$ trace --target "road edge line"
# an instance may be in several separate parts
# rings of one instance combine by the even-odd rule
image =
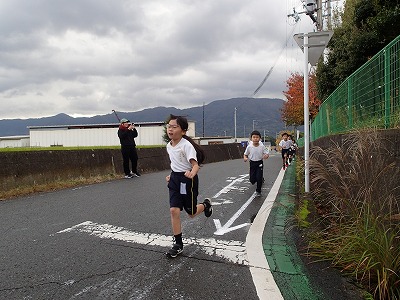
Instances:
[[[257,293],[260,300],[282,300],[284,299],[275,281],[271,272],[264,252],[262,240],[263,234],[268,217],[279,192],[280,187],[284,177],[285,171],[281,169],[270,191],[252,224],[247,235],[245,244],[250,270]]]

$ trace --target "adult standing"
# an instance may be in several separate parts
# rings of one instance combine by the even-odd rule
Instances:
[[[135,139],[138,135],[135,125],[125,118],[120,120],[120,125],[118,131],[118,136],[120,140],[122,157],[123,157],[123,167],[125,175],[125,178],[139,177],[140,175],[138,172],[137,167],[138,157],[136,147]],[[130,169],[130,161],[132,165],[132,169]]]

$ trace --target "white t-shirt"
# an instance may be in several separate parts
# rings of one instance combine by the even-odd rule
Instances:
[[[192,166],[189,160],[193,159],[197,161],[196,151],[193,145],[189,141],[184,138],[182,138],[176,146],[172,146],[170,142],[167,145],[167,150],[171,162],[170,166],[172,171],[177,172],[184,172],[188,171],[192,169]]]
[[[252,161],[258,161],[263,160],[263,156],[266,154],[268,154],[268,151],[261,142],[259,145],[255,147],[253,143],[249,143],[245,150],[244,155],[248,156],[248,158]]]
[[[288,149],[290,148],[292,144],[292,140],[286,140],[286,141],[282,139],[279,144],[279,146],[283,149]]]

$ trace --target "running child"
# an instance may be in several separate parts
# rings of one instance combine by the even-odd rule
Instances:
[[[288,140],[292,141],[291,142],[291,145],[289,149],[288,156],[288,160],[289,160],[288,164],[290,165],[293,160],[294,160],[297,148],[297,146],[296,142],[291,135],[289,135]]]
[[[243,158],[246,163],[250,159],[250,173],[249,171],[250,178],[250,182],[253,186],[257,182],[256,192],[256,196],[261,196],[261,188],[263,181],[263,159],[267,159],[269,156],[268,151],[260,141],[261,135],[259,131],[253,131],[251,134],[251,141],[245,150]]]
[[[288,138],[289,143],[290,141],[290,146],[288,150],[287,157],[287,162],[289,166],[291,165],[293,153],[293,142],[292,137],[289,133]]]
[[[168,257],[173,258],[182,253],[183,249],[182,232],[180,214],[183,209],[187,212],[188,216],[192,218],[204,212],[206,217],[210,217],[212,213],[212,205],[210,199],[206,198],[202,203],[197,204],[198,188],[199,184],[198,173],[200,166],[204,159],[204,153],[200,146],[194,142],[191,138],[186,135],[188,128],[188,120],[184,117],[171,115],[167,125],[167,133],[170,140],[166,147],[168,152],[171,164],[171,174],[166,177],[168,183],[170,203],[170,210],[172,230],[174,237],[174,242],[172,248],[166,253]]]
[[[288,166],[288,153],[290,148],[292,144],[290,140],[288,140],[288,135],[285,131],[283,134],[282,132],[282,139],[279,144],[279,145],[281,148],[281,152],[283,163],[283,170],[285,170]]]

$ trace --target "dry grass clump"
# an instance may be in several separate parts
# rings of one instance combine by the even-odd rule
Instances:
[[[344,140],[342,146],[336,144],[329,149],[313,148],[310,160],[310,178],[312,194],[320,216],[319,221],[319,231],[314,232],[311,238],[309,253],[322,259],[331,260],[333,264],[352,276],[367,289],[371,292],[375,299],[400,299],[400,168],[395,158],[387,146],[391,141],[381,139],[377,130],[353,132]]]

